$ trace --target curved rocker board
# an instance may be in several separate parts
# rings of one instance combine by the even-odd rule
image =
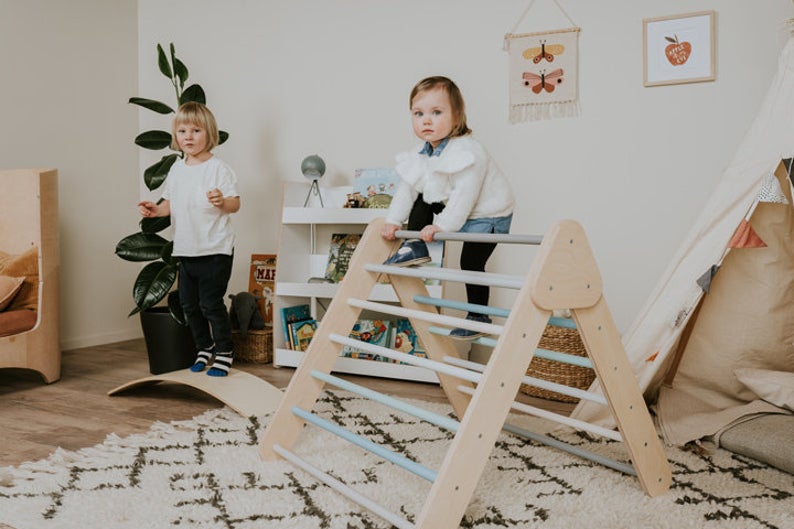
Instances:
[[[176,371],[146,377],[129,382],[109,391],[107,395],[112,396],[137,386],[162,382],[170,382],[188,385],[204,392],[219,400],[244,417],[265,415],[274,412],[283,397],[283,392],[269,383],[255,376],[240,370],[232,369],[226,377],[210,377],[205,372],[195,373],[187,369]]]

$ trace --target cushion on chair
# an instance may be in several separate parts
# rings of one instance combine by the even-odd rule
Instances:
[[[15,296],[7,310],[19,310],[24,309],[37,310],[38,306],[38,284],[39,280],[38,261],[38,247],[34,246],[21,254],[17,255],[7,261],[4,268],[0,272],[3,276],[18,277],[24,277],[25,280],[18,294]]]
[[[16,335],[31,329],[36,325],[37,319],[37,312],[28,310],[16,310],[0,312],[0,337]]]
[[[13,277],[2,275],[0,275],[0,312],[4,311],[11,303],[14,298],[22,287],[25,279],[24,277]]]

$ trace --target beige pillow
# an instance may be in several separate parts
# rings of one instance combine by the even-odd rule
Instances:
[[[4,311],[11,303],[14,298],[22,287],[25,280],[25,277],[12,277],[0,275],[0,312]]]
[[[779,371],[749,368],[739,368],[734,371],[738,379],[746,386],[762,399],[776,406],[794,411],[794,372]]]

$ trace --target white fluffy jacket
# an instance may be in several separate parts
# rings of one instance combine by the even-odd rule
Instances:
[[[423,194],[424,201],[428,203],[441,202],[447,206],[435,219],[435,224],[443,231],[451,232],[458,231],[468,219],[506,216],[512,213],[514,204],[512,189],[508,181],[484,147],[470,135],[450,139],[439,156],[420,155],[423,143],[411,150],[397,155],[396,170],[401,179],[388,211],[386,221],[392,224],[401,225],[405,222],[419,193]]]

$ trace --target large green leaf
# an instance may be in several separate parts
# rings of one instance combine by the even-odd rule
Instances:
[[[133,297],[137,307],[130,312],[130,316],[138,312],[150,308],[158,303],[166,296],[173,286],[177,278],[178,268],[160,261],[156,261],[145,266],[141,271],[136,279],[133,289]]]
[[[157,45],[158,59],[158,66],[162,74],[170,79],[174,78],[166,55],[160,44]]]
[[[161,102],[154,100],[144,98],[136,97],[131,97],[128,102],[145,108],[151,110],[160,114],[164,114],[174,113],[173,109],[169,106]]]
[[[172,316],[176,321],[182,325],[189,325],[185,317],[180,301],[179,295],[177,290],[171,291],[168,295],[167,302],[170,312]]]
[[[179,262],[178,258],[172,257],[173,245],[173,241],[168,241],[168,243],[161,249],[160,258],[169,265],[178,266]]]
[[[228,140],[229,136],[228,132],[224,131],[220,130],[222,131],[219,131],[219,144],[222,144]]]
[[[144,172],[144,182],[149,190],[153,190],[159,188],[164,182],[173,163],[178,159],[178,155],[174,153],[165,156],[159,161],[147,168]]]
[[[164,247],[170,242],[156,233],[148,233],[140,232],[128,236],[122,239],[117,245],[115,251],[116,255],[127,261],[141,262],[159,259],[163,252]]]
[[[172,137],[171,134],[165,131],[157,130],[151,130],[139,134],[134,140],[135,144],[143,148],[154,150],[159,150],[170,146]]]
[[[143,218],[140,223],[142,232],[150,234],[154,234],[159,232],[169,227],[171,223],[170,222],[170,216],[163,217],[155,217]]]
[[[180,88],[184,88],[185,83],[188,77],[188,70],[182,61],[175,57],[173,58],[174,70],[179,80]]]
[[[179,99],[179,105],[183,104],[187,102],[198,102],[206,105],[206,97],[203,89],[198,84],[194,84],[187,87],[183,92]]]

